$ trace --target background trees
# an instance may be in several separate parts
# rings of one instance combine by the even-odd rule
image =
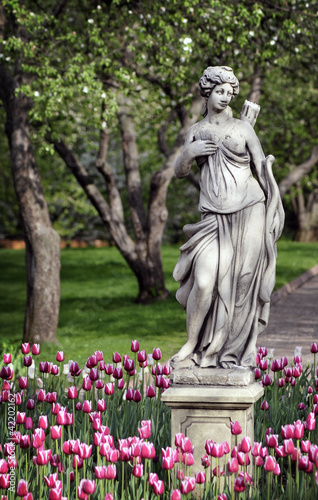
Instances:
[[[227,64],[233,67],[241,83],[241,93],[233,107],[237,116],[246,97],[259,101],[262,111],[256,127],[266,153],[277,156],[276,174],[290,214],[295,211],[301,237],[315,234],[316,181],[313,169],[317,159],[316,116],[316,83],[317,15],[306,2],[289,0],[285,2],[196,0],[179,5],[173,1],[155,2],[116,0],[101,1],[47,0],[45,8],[33,1],[4,0],[2,13],[1,72],[18,82],[10,98],[6,98],[3,78],[0,84],[7,124],[11,123],[8,100],[24,99],[27,104],[24,119],[30,129],[29,140],[41,169],[45,196],[49,203],[50,218],[65,236],[69,219],[73,235],[84,229],[85,221],[78,213],[87,214],[98,230],[94,213],[98,215],[107,232],[134,272],[139,284],[138,301],[145,302],[167,296],[161,261],[161,244],[170,208],[167,237],[177,241],[181,234],[180,224],[192,216],[197,193],[187,181],[173,181],[173,164],[183,145],[186,131],[200,116],[201,100],[197,94],[197,82],[205,66]],[[191,174],[192,186],[197,184],[195,174]],[[37,176],[37,189],[41,183]]]

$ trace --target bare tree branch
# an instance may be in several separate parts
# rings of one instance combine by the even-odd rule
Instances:
[[[296,167],[281,181],[279,185],[279,190],[282,198],[290,188],[293,185],[299,181],[307,174],[308,174],[317,162],[318,160],[318,146],[314,146],[312,150],[311,155],[307,160],[300,165]]]

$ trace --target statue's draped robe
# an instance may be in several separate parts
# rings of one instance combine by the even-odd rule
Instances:
[[[229,150],[220,140],[215,155],[198,159],[198,163],[201,168],[199,209],[202,214],[201,221],[195,224],[185,225],[184,230],[188,240],[180,249],[181,253],[173,275],[176,281],[180,281],[180,287],[177,293],[177,299],[185,309],[194,283],[196,263],[197,259],[208,247],[219,255],[217,278],[215,283],[209,312],[204,320],[193,356],[194,361],[201,366],[217,366],[221,363],[228,362],[243,366],[255,366],[256,337],[264,330],[268,322],[270,297],[275,281],[276,242],[282,229],[283,215],[278,189],[271,171],[271,164],[274,158],[270,157],[265,160],[265,177],[262,182],[266,185],[267,198],[251,172],[249,154],[239,155]],[[207,130],[202,130],[194,139],[208,139]]]

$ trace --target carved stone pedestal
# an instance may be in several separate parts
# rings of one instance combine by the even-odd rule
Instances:
[[[162,396],[162,400],[172,409],[171,432],[172,445],[174,448],[174,437],[176,433],[182,432],[185,436],[189,437],[194,448],[194,456],[195,462],[192,468],[192,473],[202,470],[201,458],[205,453],[205,443],[207,439],[211,439],[217,443],[227,441],[232,450],[235,445],[235,436],[231,434],[231,422],[238,421],[242,428],[242,433],[239,438],[239,443],[242,436],[247,436],[254,442],[254,403],[264,394],[264,390],[258,383],[251,383],[250,370],[199,369],[187,371],[187,376],[182,377],[182,370],[172,372],[172,385]],[[216,385],[203,385],[208,382],[212,382]],[[181,383],[182,379],[186,381],[186,385]]]

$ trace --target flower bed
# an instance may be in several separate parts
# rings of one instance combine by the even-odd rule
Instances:
[[[161,393],[169,387],[170,366],[160,364],[161,352],[157,347],[150,356],[133,340],[130,355],[113,354],[111,362],[104,361],[102,352],[98,351],[88,358],[86,366],[82,368],[74,361],[65,364],[64,352],[57,352],[57,363],[37,362],[40,345],[22,344],[22,351],[14,355],[5,352],[0,373],[2,380],[0,433],[1,437],[0,484],[2,499],[23,498],[27,500],[55,499],[147,499],[159,497],[173,500],[190,498],[194,491],[197,498],[224,500],[238,498],[269,499],[317,499],[317,478],[318,454],[316,420],[318,412],[318,375],[316,371],[317,344],[312,345],[313,365],[303,366],[300,354],[296,354],[290,366],[286,358],[269,360],[266,348],[259,348],[255,379],[265,387],[265,398],[255,405],[255,442],[251,443],[248,436],[242,436],[240,422],[232,422],[232,432],[236,437],[236,445],[232,450],[227,443],[218,443],[208,440],[202,453],[202,471],[192,475],[193,457],[193,443],[183,434],[176,434],[174,447],[170,446],[170,410],[161,401]],[[252,461],[254,465],[254,478],[250,477],[246,469]]]

